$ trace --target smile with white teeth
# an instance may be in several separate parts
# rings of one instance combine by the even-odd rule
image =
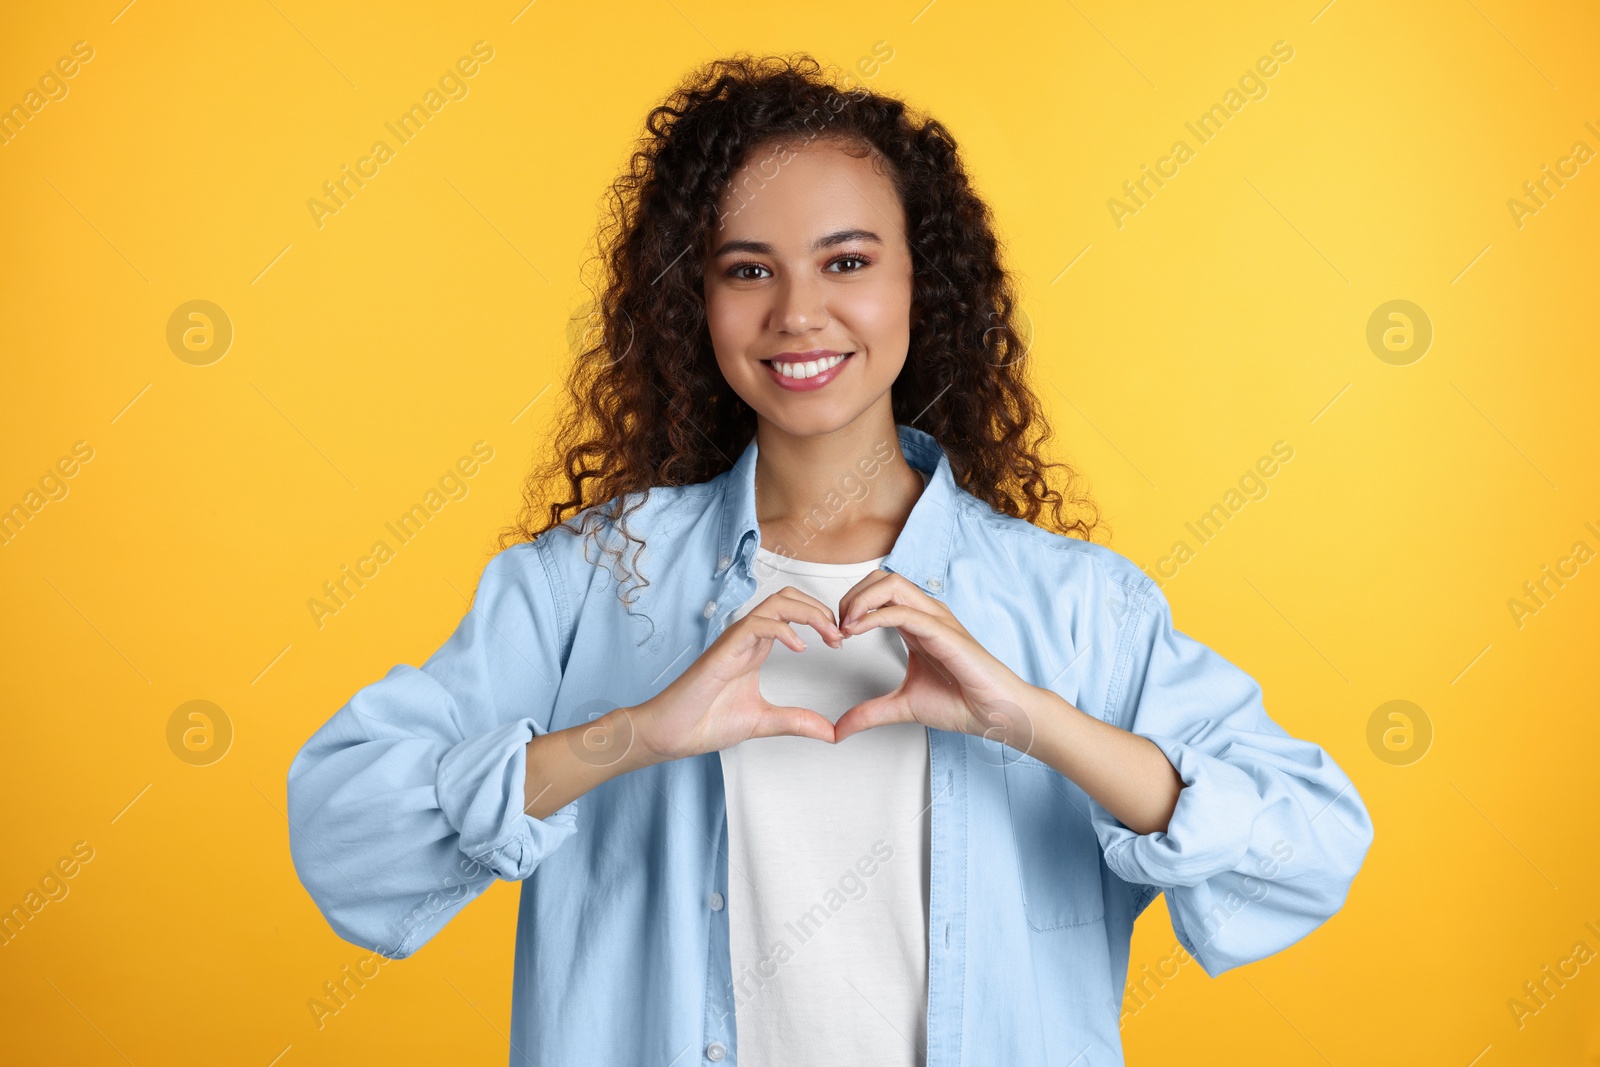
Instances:
[[[766,361],[786,377],[802,380],[812,377],[841,363],[853,353],[845,353],[837,356],[815,361],[799,362]]]

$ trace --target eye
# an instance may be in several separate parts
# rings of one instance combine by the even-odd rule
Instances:
[[[871,261],[865,257],[860,255],[851,253],[842,255],[829,262],[829,268],[835,265],[843,262],[854,261],[861,263],[863,267],[848,271],[844,271],[844,273],[852,273],[864,268],[865,266],[870,265]]]
[[[835,273],[854,273],[872,264],[868,257],[852,253],[847,253],[836,257],[827,264],[827,271]],[[743,261],[730,266],[725,272],[725,276],[735,280],[761,280],[760,276],[754,276],[742,272],[749,270],[768,272],[764,265],[753,261]],[[844,271],[835,271],[831,269],[840,264],[854,262],[861,265]]]

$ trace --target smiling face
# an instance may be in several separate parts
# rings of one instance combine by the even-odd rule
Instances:
[[[872,160],[819,140],[796,151],[758,148],[734,175],[718,206],[721,223],[711,234],[705,270],[705,296],[710,334],[718,365],[731,387],[760,417],[799,437],[836,431],[881,404],[880,416],[891,425],[890,388],[908,356],[913,278],[904,211],[890,178]]]

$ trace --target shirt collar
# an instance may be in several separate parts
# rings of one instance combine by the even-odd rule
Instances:
[[[908,425],[895,425],[901,450],[910,466],[931,474],[929,479],[881,568],[900,574],[930,594],[943,595],[947,585],[949,559],[953,540],[957,488],[945,452],[932,435]],[[754,434],[733,467],[715,478],[720,481],[722,514],[715,574],[720,575],[740,559],[747,569],[761,538],[755,507],[754,479],[758,449]]]

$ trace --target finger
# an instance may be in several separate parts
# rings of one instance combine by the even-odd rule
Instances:
[[[896,628],[903,636],[908,635],[935,649],[947,643],[951,635],[944,621],[914,607],[900,604],[886,604],[845,625],[848,634],[855,635],[876,628],[887,626]]]
[[[835,743],[834,724],[814,710],[792,706],[778,706],[769,704],[758,718],[753,736],[763,737],[780,736],[798,736],[812,738],[830,743]]]
[[[874,628],[887,626],[895,628],[908,648],[921,656],[948,687],[960,684],[943,662],[959,653],[958,636],[965,635],[964,629],[959,635],[950,622],[905,605],[889,605],[872,612],[849,627],[847,632],[851,637]]]
[[[752,612],[739,620],[735,625],[742,627],[753,637],[759,639],[774,639],[780,641],[795,652],[803,652],[807,647],[798,633],[785,621]]]
[[[810,626],[831,645],[837,647],[842,644],[843,632],[839,629],[832,612],[819,600],[808,595],[789,596],[779,592],[766,599],[749,613],[788,622],[802,622]]]
[[[761,602],[764,604],[776,598],[782,598],[799,601],[811,604],[831,614],[830,606],[814,596],[790,584],[778,590]]]
[[[891,577],[892,573],[879,568],[867,574],[841,596],[838,609],[841,626],[852,613],[859,613],[862,609],[857,606],[866,590],[880,584]]]
[[[914,721],[909,713],[909,708],[898,690],[892,693],[869,699],[847,710],[834,724],[835,743],[841,742],[850,735],[880,726],[903,722]]]
[[[842,628],[848,631],[850,622],[859,620],[868,613],[890,604],[899,604],[914,608],[930,615],[948,615],[949,611],[942,603],[929,596],[902,575],[891,572],[875,572],[876,580],[870,575],[841,598],[840,615]]]

